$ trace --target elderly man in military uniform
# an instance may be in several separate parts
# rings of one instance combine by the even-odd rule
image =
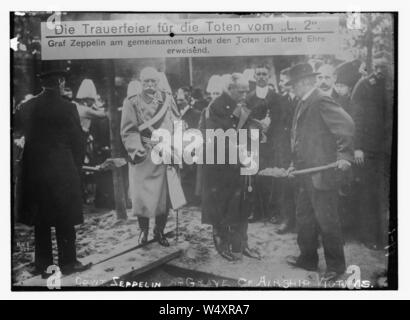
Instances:
[[[248,177],[240,175],[240,164],[230,164],[226,155],[224,164],[203,164],[202,207],[202,222],[211,224],[213,228],[213,237],[216,248],[219,254],[230,261],[242,259],[242,254],[257,259],[259,255],[248,247],[247,238],[248,217],[250,209],[249,200],[251,191],[245,181]],[[230,80],[221,96],[217,97],[210,105],[204,121],[205,129],[221,129],[225,132],[229,129],[235,130],[248,127],[251,112],[245,109],[244,103],[249,89],[248,84],[241,74],[235,73],[230,76]],[[225,152],[228,156],[229,143],[225,143]]]
[[[137,216],[141,232],[139,241],[143,244],[148,241],[149,223],[149,218],[155,218],[154,239],[164,246],[170,246],[164,234],[164,230],[170,206],[169,187],[168,164],[155,164],[150,156],[154,145],[151,140],[152,134],[156,129],[167,129],[172,135],[174,122],[178,118],[179,113],[171,93],[159,89],[158,85],[160,78],[158,71],[151,67],[145,67],[140,74],[140,79],[142,86],[142,92],[135,92],[124,101],[121,122],[121,134],[122,140],[129,157],[129,180],[133,214]]]
[[[69,102],[61,96],[65,81],[65,72],[60,70],[41,73],[40,78],[43,88],[42,92],[27,102],[22,104],[16,115],[16,129],[21,129],[25,139],[21,170],[21,176],[19,180],[19,197],[16,202],[18,209],[18,221],[34,227],[35,241],[35,267],[44,279],[47,275],[47,268],[54,264],[51,236],[51,227],[55,227],[58,251],[58,263],[63,274],[69,274],[87,269],[90,265],[83,265],[76,257],[76,250],[75,241],[76,237],[75,226],[83,222],[82,205],[81,171],[85,150],[85,146],[78,112],[74,103]]]
[[[294,169],[303,169],[335,163],[336,168],[301,177],[296,210],[297,234],[297,241],[301,254],[297,257],[289,257],[287,261],[290,265],[308,270],[317,270],[319,260],[318,251],[320,234],[322,240],[327,269],[323,276],[324,280],[332,280],[344,273],[346,267],[341,230],[338,214],[338,191],[340,180],[339,173],[349,169],[353,160],[353,145],[354,123],[350,116],[331,98],[316,88],[316,74],[310,65],[302,63],[292,67],[289,72],[290,79],[289,83],[293,88],[294,92],[300,99],[293,119],[291,144],[293,156],[293,167],[289,168],[290,177]]]
[[[386,58],[381,55],[374,62],[374,72],[370,75],[361,79],[357,84],[352,93],[352,110],[357,129],[354,142],[355,152],[354,151],[355,162],[358,167],[360,183],[360,222],[362,241],[371,249],[381,249],[387,244],[388,222],[387,206],[388,182],[384,176],[388,177],[391,150],[393,98],[391,84],[391,77],[388,63]]]

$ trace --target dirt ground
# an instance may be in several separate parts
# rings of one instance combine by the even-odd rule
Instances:
[[[258,250],[262,257],[261,261],[245,257],[239,262],[230,262],[219,256],[214,248],[211,235],[211,226],[201,224],[199,207],[186,207],[179,211],[179,244],[189,245],[181,258],[171,261],[172,265],[235,280],[238,287],[279,288],[344,288],[349,284],[348,279],[362,279],[354,284],[364,287],[382,287],[386,285],[384,274],[386,269],[387,259],[383,251],[373,251],[356,242],[346,242],[345,251],[348,269],[346,274],[339,281],[326,283],[322,281],[320,276],[325,269],[322,249],[320,249],[320,257],[319,273],[306,271],[289,267],[285,261],[287,255],[298,255],[295,234],[277,235],[276,230],[277,226],[270,223],[255,223],[249,224],[248,234],[250,246]],[[129,219],[125,221],[116,220],[115,212],[86,214],[84,224],[77,227],[77,246],[78,258],[82,261],[98,262],[105,258],[137,245],[139,233],[137,220],[129,214]],[[34,238],[33,229],[17,224],[15,231],[13,262],[13,281],[20,281],[32,277],[32,267],[34,244]],[[172,231],[170,240],[171,245],[175,245],[176,213],[171,211],[166,231]],[[187,286],[195,286],[197,280],[183,278],[179,280]],[[224,286],[224,282],[220,280],[209,283],[210,286]],[[56,244],[53,239],[53,247],[56,251]]]

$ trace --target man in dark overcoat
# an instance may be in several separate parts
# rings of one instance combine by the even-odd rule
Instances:
[[[354,155],[358,170],[358,177],[360,181],[359,212],[360,232],[362,240],[367,247],[374,249],[381,249],[388,244],[388,211],[387,202],[390,166],[392,127],[393,98],[389,65],[386,58],[382,57],[374,60],[374,72],[367,77],[362,78],[355,87],[352,94],[352,110],[357,130],[354,141]]]
[[[247,239],[248,216],[250,210],[249,193],[245,183],[245,176],[241,176],[240,171],[241,167],[239,163],[235,164],[228,163],[228,151],[229,145],[226,140],[225,147],[225,162],[221,164],[205,164],[201,167],[203,171],[202,184],[202,222],[213,225],[213,235],[215,246],[219,254],[229,260],[241,259],[243,254],[254,258],[258,257],[256,252],[249,249]],[[241,74],[233,74],[222,95],[215,99],[208,108],[204,120],[204,129],[220,129],[224,132],[230,129],[237,130],[245,127],[249,119],[249,113],[242,108],[249,89],[248,84]],[[216,147],[215,160],[219,151],[223,151]]]
[[[273,165],[280,168],[287,167],[291,161],[291,132],[293,115],[298,101],[298,99],[294,94],[291,87],[286,85],[289,80],[289,72],[290,68],[281,70],[279,78],[279,87],[281,95],[279,97],[280,116],[277,125],[273,138],[274,158]],[[296,182],[292,179],[275,179],[277,186],[278,207],[281,218],[281,223],[276,233],[282,234],[293,231],[295,224]]]
[[[356,238],[359,233],[358,215],[359,213],[359,202],[360,186],[356,173],[361,169],[354,164],[350,173],[346,176],[346,180],[342,185],[339,194],[340,194],[339,205],[339,215],[341,219],[342,229],[345,235],[352,236]],[[334,87],[337,94],[333,95],[336,102],[351,116],[353,117],[351,97],[353,89],[362,76],[360,70],[362,63],[359,59],[341,63],[335,70],[335,74],[336,78]]]
[[[201,112],[193,106],[195,102],[191,96],[191,92],[189,88],[183,87],[178,89],[176,97],[176,103],[180,113],[183,124],[184,130],[194,129],[198,128]],[[188,164],[184,163],[181,172],[181,180],[185,196],[189,204],[197,204],[200,198],[195,195],[196,178],[197,174],[197,168],[196,164]]]
[[[293,118],[291,143],[294,168],[290,168],[290,174],[295,169],[303,169],[336,163],[336,168],[301,177],[296,210],[297,232],[297,241],[301,254],[297,257],[288,257],[288,264],[309,270],[316,270],[319,262],[318,249],[319,245],[318,240],[320,234],[322,240],[327,269],[322,279],[329,280],[334,279],[344,273],[346,267],[341,230],[338,214],[338,190],[341,179],[340,172],[348,170],[353,160],[353,146],[354,124],[352,118],[330,97],[320,92],[316,87],[316,75],[309,64],[300,63],[292,67],[289,72],[291,84],[295,93],[300,99]]]
[[[20,127],[25,139],[20,179],[19,196],[17,200],[18,212],[18,221],[35,228],[35,265],[39,272],[46,276],[45,272],[49,266],[54,264],[53,260],[51,236],[51,227],[55,227],[58,250],[58,264],[62,272],[66,274],[86,269],[90,265],[83,265],[76,259],[76,248],[75,244],[76,234],[74,226],[83,223],[82,206],[81,169],[84,156],[84,141],[76,105],[62,98],[61,91],[64,87],[64,71],[51,71],[40,75],[43,88],[41,93],[22,105],[16,116],[16,127]]]
[[[279,98],[278,94],[267,85],[270,77],[270,67],[266,64],[260,64],[255,67],[255,71],[254,75],[256,83],[255,90],[251,91],[248,96],[246,102],[247,107],[252,110],[254,118],[262,119],[262,123],[266,126],[265,133],[261,140],[259,149],[260,153],[259,162],[259,168],[262,169],[272,166],[274,155],[274,149],[273,145],[280,117]],[[278,189],[276,180],[266,176],[254,176],[254,182],[255,190],[250,221],[257,221],[263,219],[272,218],[275,204],[277,206],[277,193]]]

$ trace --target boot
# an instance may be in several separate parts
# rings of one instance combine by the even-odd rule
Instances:
[[[167,239],[166,238],[165,233],[164,235],[163,231],[155,231],[154,234],[154,239],[161,245],[165,247],[169,247],[170,245]]]
[[[141,245],[143,245],[147,243],[148,241],[148,229],[142,229],[140,235],[138,239],[138,243]]]
[[[80,272],[84,271],[92,267],[92,263],[90,263],[84,264],[77,260],[76,261],[67,265],[61,266],[61,271],[64,275],[68,275],[73,273]]]

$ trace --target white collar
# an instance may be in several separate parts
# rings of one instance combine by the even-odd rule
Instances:
[[[189,104],[180,111],[181,117],[191,108],[191,105]]]
[[[302,101],[306,101],[316,88],[314,87],[309,91],[302,97]]]
[[[265,99],[268,93],[269,89],[269,87],[268,86],[262,87],[256,86],[256,96],[261,99]]]

